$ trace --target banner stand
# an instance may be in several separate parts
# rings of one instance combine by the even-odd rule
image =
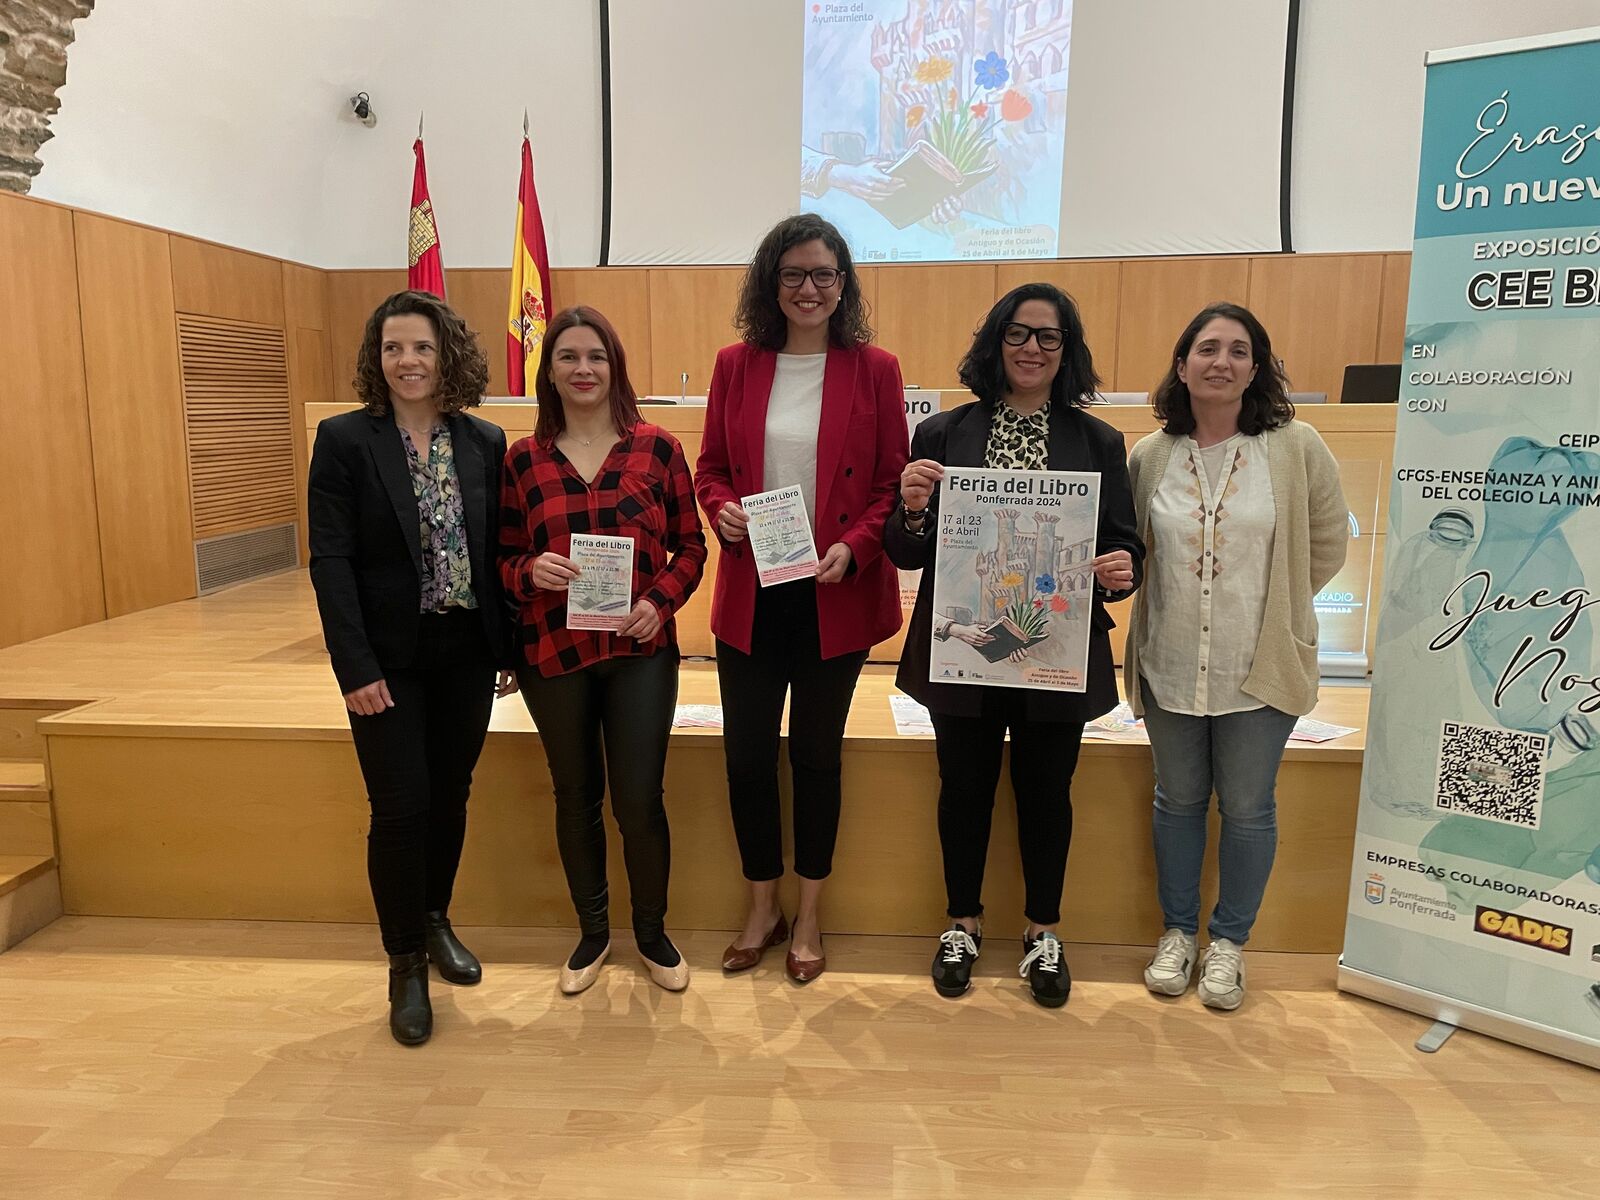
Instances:
[[[1428,53],[1402,373],[1390,475],[1383,596],[1372,650],[1373,676],[1339,988],[1440,1022],[1417,1042],[1420,1051],[1434,1052],[1458,1026],[1600,1070],[1600,137],[1594,80],[1600,77],[1600,29],[1584,29]],[[1344,584],[1328,600],[1352,608],[1361,588]]]
[[[1341,957],[1337,975],[1337,985],[1340,990],[1423,1016],[1456,1028],[1466,1029],[1595,1068],[1600,1070],[1600,1040],[1585,1038],[1410,985],[1401,984],[1345,965]]]

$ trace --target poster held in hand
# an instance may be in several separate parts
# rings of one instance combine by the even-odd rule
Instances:
[[[934,635],[928,676],[932,682],[1008,686],[1071,692],[1085,692],[1088,645],[1092,608],[1100,475],[1092,472],[1018,471],[949,467],[941,483],[933,600]]]
[[[570,629],[615,631],[625,623],[632,609],[632,577],[634,542],[633,537],[572,534],[569,556],[580,572],[568,585],[566,627]]]
[[[818,572],[818,557],[803,494],[798,486],[791,486],[744,497],[740,502],[749,519],[747,534],[757,568],[760,585],[765,587],[797,579],[815,576]]]

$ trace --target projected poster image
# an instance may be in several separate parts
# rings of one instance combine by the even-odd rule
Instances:
[[[801,209],[826,216],[843,230],[860,262],[1051,257],[1058,249],[1072,0],[806,0],[800,178]]]

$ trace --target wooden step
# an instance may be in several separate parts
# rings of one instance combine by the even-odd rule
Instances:
[[[26,789],[31,790],[43,789],[47,787],[45,768],[42,761],[23,759],[0,759],[0,790]]]
[[[10,948],[61,916],[63,910],[56,860],[50,855],[6,855],[0,855],[0,951]]]
[[[54,855],[0,854],[0,896],[17,890],[29,882],[54,871],[56,864]]]
[[[42,792],[25,792],[21,794],[39,796],[39,799],[15,800],[0,794],[0,855],[22,856],[53,855],[55,851],[52,813],[48,800]]]
[[[36,724],[38,720],[76,706],[79,702],[56,702],[0,699],[0,759],[41,759],[45,753],[44,740],[37,731]]]

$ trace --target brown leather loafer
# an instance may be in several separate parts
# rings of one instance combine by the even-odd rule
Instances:
[[[765,951],[786,941],[789,935],[789,928],[785,916],[780,912],[778,919],[772,930],[760,946],[752,948],[746,948],[731,944],[725,949],[722,961],[723,970],[730,973],[744,971],[755,967],[760,961]]]
[[[809,983],[822,974],[826,968],[826,955],[809,961],[800,959],[791,951],[786,957],[786,969],[789,976],[794,982],[801,984]]]

